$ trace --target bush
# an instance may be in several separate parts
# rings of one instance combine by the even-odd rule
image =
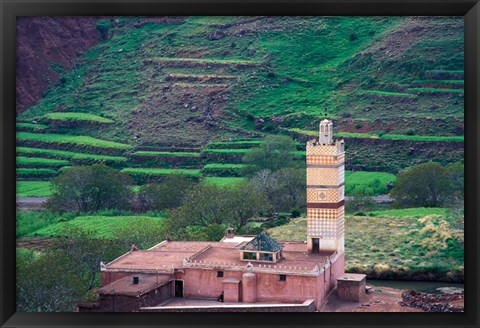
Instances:
[[[96,23],[96,29],[101,33],[102,37],[106,37],[106,36],[108,33],[110,26],[110,21],[107,19],[102,19]]]

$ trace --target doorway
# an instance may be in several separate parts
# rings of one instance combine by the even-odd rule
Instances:
[[[181,280],[175,280],[175,297],[182,297],[183,299],[183,281]]]
[[[320,251],[319,246],[320,248],[320,243],[319,238],[312,238],[312,253],[319,253]]]

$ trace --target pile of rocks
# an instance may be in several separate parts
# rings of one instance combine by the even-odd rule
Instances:
[[[462,292],[451,294],[438,294],[440,295],[424,293],[411,290],[402,292],[402,300],[399,305],[420,308],[427,312],[464,312],[464,307],[459,307],[449,304],[449,302],[465,298],[464,297],[464,293]]]

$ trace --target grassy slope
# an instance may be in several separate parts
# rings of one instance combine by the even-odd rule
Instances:
[[[413,278],[422,276],[423,279],[434,278],[452,279],[463,275],[464,262],[463,255],[463,227],[450,217],[445,216],[445,209],[427,209],[423,208],[392,211],[381,211],[375,212],[376,217],[363,217],[347,216],[345,227],[346,271],[367,273],[371,278]],[[292,221],[287,225],[269,229],[269,235],[280,240],[306,240],[306,218],[299,218]]]
[[[180,157],[197,155],[160,147],[165,145],[198,148],[207,145],[202,154],[211,154],[208,163],[233,162],[228,156],[240,157],[248,148],[259,143],[258,139],[238,141],[239,137],[257,137],[265,133],[275,133],[275,128],[314,130],[325,108],[334,119],[337,135],[359,138],[370,138],[380,134],[382,140],[397,139],[412,141],[432,140],[446,142],[463,140],[463,98],[455,95],[442,96],[426,93],[417,94],[407,91],[413,88],[431,89],[428,83],[437,83],[434,89],[451,89],[449,82],[462,87],[463,49],[462,19],[458,18],[398,17],[264,17],[252,22],[252,17],[187,17],[182,24],[149,23],[134,27],[140,18],[122,17],[116,22],[112,19],[108,37],[85,53],[72,71],[65,72],[57,85],[51,87],[45,97],[17,118],[22,131],[17,134],[18,141],[32,148],[63,148],[74,152],[97,152],[102,155],[125,155],[126,160],[100,159],[125,166],[142,166],[138,154]],[[367,155],[371,145],[353,150],[354,156],[347,157],[347,165],[355,165],[355,169],[374,170],[376,161],[380,168],[387,168],[392,155],[385,149],[374,149],[387,155],[376,158]],[[440,153],[452,162],[460,159],[462,151],[448,152],[440,149],[431,154],[420,144],[412,154],[401,154],[403,162],[389,170],[394,172],[415,162],[428,160]],[[53,119],[86,120],[84,124],[33,124],[34,119],[48,116]],[[226,36],[216,40],[209,39],[209,33],[221,30]],[[154,145],[150,153],[135,151],[142,144]],[[68,159],[64,154],[57,157],[45,153],[41,157]],[[228,27],[221,27],[218,22],[239,24]],[[87,124],[92,121],[111,122],[107,124]],[[415,98],[412,103],[398,98]],[[363,168],[357,163],[371,161]],[[146,167],[156,165],[150,161]]]
[[[153,103],[152,96],[163,94],[154,84],[165,87],[165,73],[216,76],[237,76],[239,81],[232,82],[229,99],[220,105],[229,112],[213,106],[212,124],[224,124],[214,120],[223,116],[227,125],[251,130],[252,124],[245,120],[247,114],[257,116],[284,116],[291,127],[305,128],[312,117],[320,116],[326,107],[332,116],[348,112],[357,120],[375,120],[381,110],[386,118],[434,116],[462,116],[462,99],[444,99],[440,107],[432,111],[431,106],[438,102],[438,97],[412,95],[402,91],[416,81],[426,80],[426,72],[434,70],[462,70],[463,36],[460,19],[381,17],[284,17],[260,19],[256,22],[222,29],[212,23],[210,17],[190,17],[182,24],[145,24],[138,28],[131,28],[137,18],[123,19],[117,24],[112,23],[110,38],[99,44],[85,54],[83,64],[65,75],[65,80],[36,105],[20,116],[23,119],[44,115],[61,105],[71,112],[78,111],[101,116],[123,124],[114,124],[99,131],[87,130],[93,136],[107,135],[108,139],[126,142],[136,131],[153,140],[166,135],[166,130],[176,137],[179,128],[188,133],[177,140],[184,140],[191,134],[204,141],[205,134],[229,135],[226,131],[206,131],[205,121],[188,125],[181,123],[189,117],[198,118],[198,107],[204,104],[203,99],[169,88],[170,95],[192,100],[182,103],[168,97],[161,103]],[[403,95],[420,98],[413,104],[399,104],[388,99],[372,99],[362,96],[363,92],[378,92]],[[226,37],[209,41],[208,34],[219,29],[226,32]],[[234,63],[252,63],[262,63],[254,70],[235,67]],[[182,62],[201,64],[225,64],[221,68],[202,65],[191,67],[182,66]],[[137,121],[150,110],[150,122],[142,119],[145,126],[130,124]],[[222,17],[225,22],[242,21],[242,17]],[[153,59],[164,66],[145,65],[143,61]],[[399,32],[403,29],[410,33],[407,39]],[[448,28],[458,32],[445,35]],[[418,135],[426,127],[418,126]],[[169,124],[158,124],[162,118]],[[168,61],[181,62],[172,66]],[[190,110],[196,104],[197,110]],[[304,113],[308,120],[301,118]]]

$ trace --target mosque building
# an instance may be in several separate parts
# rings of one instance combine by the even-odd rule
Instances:
[[[181,241],[165,240],[147,250],[138,250],[135,246],[127,253],[106,264],[101,263],[101,287],[99,291],[99,301],[91,304],[80,304],[78,308],[80,312],[149,312],[182,311],[182,306],[175,308],[168,305],[171,299],[194,300],[210,300],[209,306],[202,307],[198,301],[190,310],[222,309],[226,311],[257,311],[318,311],[324,303],[326,298],[345,274],[344,269],[345,254],[344,249],[344,165],[345,159],[344,140],[334,141],[332,121],[325,119],[320,122],[319,138],[308,142],[306,146],[307,194],[307,241],[276,241],[264,232],[256,236],[235,236],[233,229],[227,229],[224,238],[217,242]],[[188,310],[188,306],[183,306],[183,310]]]

